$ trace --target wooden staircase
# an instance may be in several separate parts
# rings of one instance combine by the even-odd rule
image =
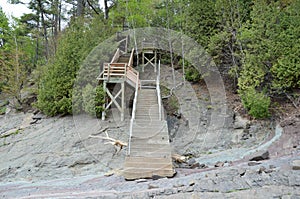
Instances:
[[[172,177],[174,173],[171,156],[171,150],[169,140],[167,122],[159,120],[158,99],[155,89],[141,89],[138,96],[136,113],[131,140],[130,149],[130,155],[125,158],[125,162],[123,176],[128,180],[143,178],[151,178],[155,176],[166,177]]]
[[[133,68],[133,63],[134,49],[132,49],[131,54],[127,54],[118,48],[113,57],[110,63],[104,63],[104,67],[97,79],[103,82],[104,89],[109,97],[111,101],[104,105],[104,110],[107,110],[113,102],[121,113],[121,120],[124,120],[124,99],[125,91],[124,87],[125,82],[135,88],[134,100],[130,125],[130,134],[129,139],[128,154],[125,160],[124,170],[123,174],[126,180],[132,180],[142,178],[153,178],[154,176],[167,177],[172,177],[175,172],[172,165],[171,150],[169,141],[167,121],[162,120],[162,108],[159,83],[159,71],[157,74],[157,80],[144,80],[144,82],[155,82],[155,86],[146,87],[141,85],[141,81],[139,77],[139,72]],[[119,92],[113,96],[113,95],[106,85],[109,83],[121,83],[121,88]],[[120,95],[122,96],[120,105],[116,99]],[[105,120],[105,111],[102,111],[102,120]]]

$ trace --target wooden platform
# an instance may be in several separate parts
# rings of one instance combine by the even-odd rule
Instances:
[[[172,177],[174,173],[171,156],[171,150],[169,142],[168,129],[167,122],[163,120],[161,122],[159,119],[158,103],[156,91],[155,89],[141,89],[138,96],[137,105],[136,119],[133,125],[133,130],[131,140],[130,154],[125,158],[125,162],[123,176],[128,180],[132,180],[142,178],[152,178],[153,176]]]

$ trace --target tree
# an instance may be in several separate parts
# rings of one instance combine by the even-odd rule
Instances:
[[[13,105],[19,108],[22,104],[21,91],[26,80],[27,74],[30,72],[31,68],[30,66],[33,54],[32,55],[32,50],[31,39],[23,35],[24,31],[22,25],[21,27],[17,20],[13,25],[9,26],[8,20],[1,9],[0,12],[0,22],[3,27],[1,31],[0,64],[0,79],[1,91],[5,93],[9,97],[11,97],[15,99],[17,103]]]
[[[83,18],[78,18],[72,22],[72,24],[66,29],[64,34],[60,39],[56,54],[53,58],[45,67],[39,84],[39,88],[37,106],[40,109],[46,114],[51,116],[59,114],[72,114],[73,110],[72,105],[73,89],[79,68],[92,49],[109,36],[111,35],[111,28],[105,25],[103,21],[98,17],[90,20],[90,21]],[[86,71],[87,79],[90,80],[96,80],[97,75],[92,75],[95,71],[99,73],[98,69],[99,59],[95,59],[93,63],[88,63],[91,67],[89,71]],[[91,99],[93,89],[87,88],[85,92],[85,103],[87,99]],[[75,97],[77,97],[78,101],[82,102],[82,89],[78,89]],[[78,108],[79,111],[86,108],[86,111],[92,108],[81,107],[82,103],[79,103]],[[82,82],[86,81],[84,78]]]
[[[238,81],[240,95],[243,100],[249,91],[254,89],[258,92],[263,92],[270,95],[270,94],[277,95],[283,93],[287,94],[291,89],[300,87],[300,83],[299,79],[300,75],[300,61],[299,56],[300,36],[299,25],[300,17],[298,12],[300,8],[300,4],[298,0],[282,1],[272,1],[263,0],[259,1],[254,1],[253,9],[251,12],[251,19],[243,26],[240,37],[244,48],[245,57]],[[258,108],[248,106],[256,106],[257,102],[247,106],[247,109],[256,109]],[[268,105],[268,103],[263,104]]]
[[[240,39],[245,47],[245,51],[246,55],[245,59],[239,80],[240,91],[248,87],[255,87],[261,89],[265,87],[269,89],[275,89],[274,91],[278,93],[300,86],[299,81],[300,70],[299,69],[300,60],[298,54],[299,53],[300,33],[298,29],[300,18],[298,11],[300,7],[300,2],[295,0],[271,2],[266,0],[262,1],[255,1],[251,15],[251,21],[244,25]]]
[[[218,22],[216,16],[216,9],[214,1],[210,1],[202,0],[200,1],[190,1],[186,6],[186,22],[184,26],[184,30],[186,34],[187,34],[193,38],[201,45],[205,48],[207,48],[209,43],[210,37],[212,37],[218,30]]]

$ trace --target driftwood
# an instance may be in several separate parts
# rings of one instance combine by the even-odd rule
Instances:
[[[108,131],[105,131],[106,137],[100,136],[90,135],[89,137],[93,138],[97,138],[107,140],[109,141],[103,144],[110,144],[118,148],[119,149],[117,149],[115,154],[117,154],[124,148],[122,147],[127,147],[128,145],[127,143],[120,140],[117,140],[113,138],[109,137],[108,133],[106,132]]]
[[[180,163],[186,163],[186,162],[188,158],[188,157],[177,154],[172,154],[172,158],[175,162]]]

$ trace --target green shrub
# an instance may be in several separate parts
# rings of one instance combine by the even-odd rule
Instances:
[[[185,77],[187,81],[195,82],[200,81],[201,77],[201,76],[198,70],[191,65],[187,60],[184,60],[185,62],[184,61],[185,71]],[[178,63],[178,65],[182,66],[183,65],[183,59],[180,59]]]
[[[88,22],[84,19],[79,18],[71,23],[71,25],[64,30],[64,34],[59,39],[56,54],[49,61],[43,69],[41,67],[38,94],[38,100],[36,104],[37,107],[46,114],[52,116],[59,114],[69,114],[78,113],[85,109],[90,111],[92,107],[82,107],[83,103],[83,90],[88,83],[92,85],[95,89],[97,81],[96,78],[99,74],[99,61],[103,62],[108,60],[103,51],[108,51],[108,54],[114,52],[109,48],[116,49],[116,47],[112,45],[108,48],[104,48],[101,42],[108,37],[111,37],[112,29],[110,28],[105,28],[106,26],[100,18],[95,18]],[[114,42],[116,46],[119,43]],[[110,42],[111,38],[105,45]],[[73,94],[75,94],[74,99]]]
[[[266,96],[265,94],[261,92],[257,92],[254,88],[248,88],[248,89],[244,91],[240,94],[242,101],[243,105],[247,110],[249,114],[255,118],[260,118],[258,119],[265,118],[266,118],[270,116],[269,110],[270,102],[270,97]]]
[[[102,111],[104,110],[103,108],[105,93],[102,87],[103,86],[97,86],[95,89],[92,85],[88,84],[89,85],[86,85],[82,92],[83,106],[84,111],[90,115],[92,116],[101,117]]]
[[[185,71],[185,76],[186,80],[194,82],[200,81],[201,77],[201,76],[196,68],[189,66],[191,67],[187,67]]]
[[[5,105],[4,107],[0,107],[0,115],[1,115],[5,114],[6,110],[6,109]]]

